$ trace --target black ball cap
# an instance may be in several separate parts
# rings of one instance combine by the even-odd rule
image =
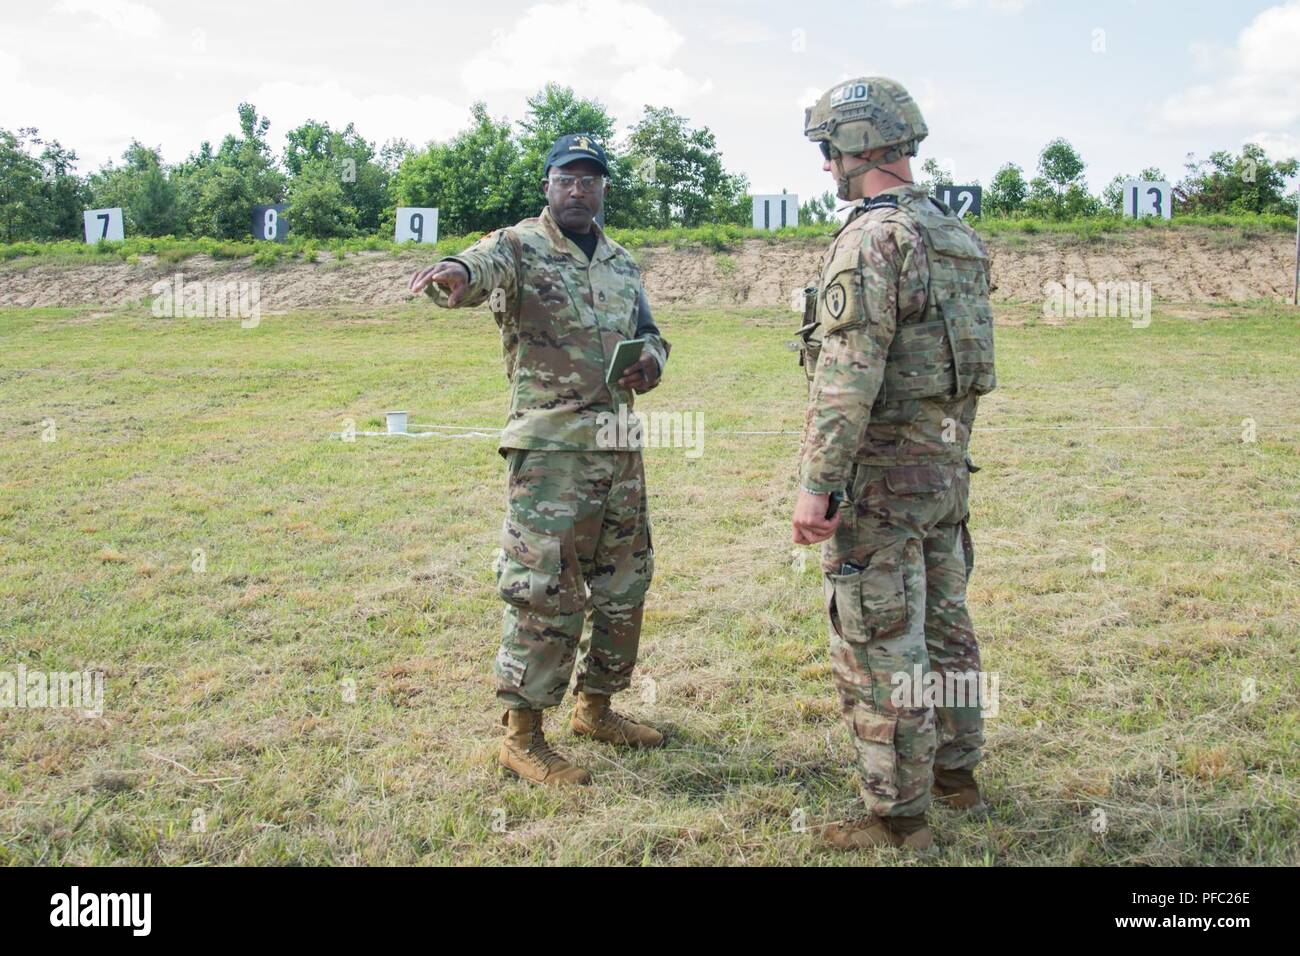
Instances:
[[[605,151],[598,141],[586,134],[569,134],[558,139],[547,155],[544,174],[553,166],[562,166],[577,160],[586,160],[594,162],[599,165],[605,174],[609,174],[608,162]]]

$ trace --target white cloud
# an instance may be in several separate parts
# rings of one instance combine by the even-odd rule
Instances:
[[[1201,41],[1194,41],[1189,44],[1188,51],[1194,67],[1198,73],[1207,73],[1216,71],[1224,61],[1228,53],[1227,49],[1221,44]]]
[[[948,99],[931,79],[923,78],[914,87],[909,90],[924,118],[928,118],[927,124],[933,122],[933,118],[947,109],[949,105]]]
[[[15,56],[0,50],[0,86],[8,88],[17,83],[21,69],[20,60]]]
[[[61,12],[73,15],[89,15],[99,19],[120,33],[140,37],[158,37],[163,22],[158,13],[146,5],[125,0],[63,0],[59,8]]]
[[[801,117],[806,109],[816,103],[825,92],[825,90],[812,86],[807,86],[793,104]]]
[[[1292,158],[1300,158],[1300,135],[1288,132],[1282,133],[1265,132],[1261,131],[1243,139],[1243,143],[1252,142],[1261,146],[1272,160],[1277,161]]]
[[[713,87],[712,80],[696,81],[679,68],[649,64],[629,71],[618,78],[610,89],[610,98],[613,103],[630,107],[638,113],[643,105],[682,104],[695,95],[709,93]]]
[[[1033,0],[944,0],[944,5],[952,9],[969,9],[979,6],[985,6],[993,12],[1005,14],[1021,13]],[[889,0],[890,4],[896,8],[904,9],[928,4],[931,0]]]
[[[767,24],[752,19],[731,15],[723,14],[711,16],[705,19],[703,24],[706,31],[714,41],[729,45],[754,44],[780,42],[785,44],[789,39],[788,33],[784,33]]]
[[[470,124],[469,106],[428,94],[413,95],[385,94],[361,95],[334,81],[312,85],[288,80],[261,84],[240,99],[254,103],[259,113],[273,119],[270,141],[276,151],[282,147],[285,133],[309,119],[326,122],[336,129],[342,129],[349,122],[356,123],[359,134],[378,145],[392,138],[404,138],[421,147],[427,140],[444,140]],[[203,135],[216,145],[225,135],[237,130],[237,117],[233,109],[207,121]]]
[[[1167,99],[1158,114],[1166,123],[1177,128],[1210,128],[1248,124],[1274,130],[1300,121],[1300,98],[1296,94],[1300,78],[1300,0],[1292,1],[1260,12],[1238,36],[1236,46],[1217,52],[1203,45],[1194,45],[1191,52],[1198,67],[1212,66],[1211,60],[1216,60],[1221,77],[1215,82],[1197,84]]]
[[[77,171],[84,174],[110,159],[117,159],[133,135],[149,145],[164,138],[177,139],[183,137],[183,131],[175,127],[167,127],[146,104],[136,107],[102,91],[67,91],[38,87],[21,79],[16,59],[6,65],[0,56],[0,81],[8,71],[12,77],[4,82],[6,96],[0,103],[0,128],[37,127],[43,138],[57,140],[78,154]]]
[[[487,51],[470,58],[460,73],[465,86],[475,97],[494,92],[532,93],[549,81],[571,86],[582,96],[609,90],[609,106],[619,115],[637,114],[648,98],[657,104],[680,108],[694,96],[711,90],[711,82],[693,78],[672,62],[685,40],[665,18],[644,5],[626,0],[567,0],[561,3],[542,3],[529,8],[510,30],[495,30]]]

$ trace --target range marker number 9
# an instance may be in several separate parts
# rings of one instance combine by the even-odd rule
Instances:
[[[399,243],[410,241],[427,244],[437,243],[438,212],[437,208],[421,207],[398,207],[395,213],[395,241]]]

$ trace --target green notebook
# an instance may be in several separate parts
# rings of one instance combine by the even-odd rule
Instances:
[[[639,360],[646,341],[644,338],[620,341],[616,347],[605,377],[606,385],[614,385],[624,375],[627,370]]]

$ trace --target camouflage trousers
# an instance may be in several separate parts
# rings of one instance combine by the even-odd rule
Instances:
[[[934,768],[953,769],[974,767],[984,740],[976,680],[961,684],[961,678],[980,671],[979,649],[964,597],[974,558],[968,530],[969,466],[945,463],[888,467],[856,464],[839,528],[823,549],[824,587],[829,615],[832,669],[845,723],[852,731],[866,808],[880,816],[923,814],[930,804]],[[922,694],[916,677],[949,690],[961,686],[958,695]]]
[[[514,449],[508,450],[508,508],[496,570],[498,592],[506,603],[502,640],[495,662],[498,699],[509,709],[543,709],[561,703],[577,663],[576,691],[609,694],[628,688],[636,661],[646,592],[653,574],[654,561],[642,459],[640,451],[552,451]],[[592,623],[589,643],[578,651],[588,611]]]

